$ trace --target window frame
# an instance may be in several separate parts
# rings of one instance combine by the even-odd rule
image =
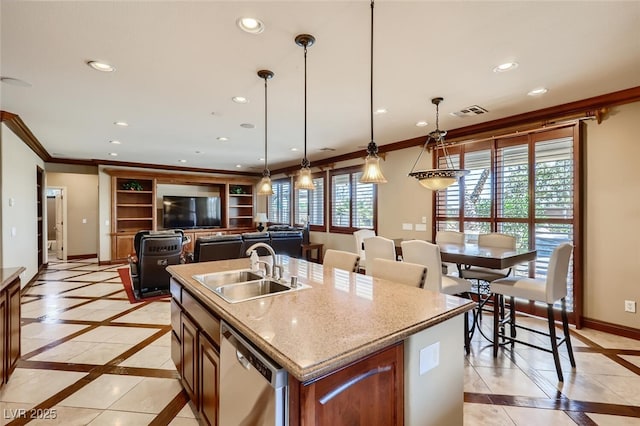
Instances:
[[[269,195],[267,198],[267,203],[266,208],[267,216],[269,220],[268,224],[282,224],[291,225],[293,218],[293,199],[292,201],[294,191],[293,182],[291,176],[283,178],[272,180],[272,188],[276,185],[284,184],[284,183],[288,182],[290,186],[289,204],[290,208],[288,222],[285,223],[272,221],[272,216],[271,208],[272,202],[271,202],[273,195]]]
[[[327,181],[327,173],[323,171],[320,172],[312,173],[312,179],[322,179],[323,183],[322,195],[323,203],[322,216],[323,224],[319,225],[309,224],[309,230],[319,232],[326,232],[327,226],[327,192],[328,188]],[[298,198],[299,191],[310,191],[308,190],[302,190],[294,188],[293,195],[294,200],[293,203],[293,223],[298,216],[297,214],[299,205],[298,204],[299,196]],[[294,223],[294,226],[303,226],[303,223]],[[317,188],[314,192],[320,191]]]
[[[378,189],[376,184],[371,184],[373,189],[372,200],[372,210],[373,208],[372,220],[373,226],[370,228],[355,227],[353,224],[354,203],[357,201],[356,192],[357,185],[350,185],[349,225],[345,227],[333,225],[333,206],[334,202],[333,198],[333,176],[349,174],[349,182],[351,183],[355,174],[364,172],[362,166],[352,166],[348,167],[330,170],[328,180],[328,189],[326,195],[326,199],[328,199],[328,227],[330,233],[347,234],[351,234],[356,231],[362,229],[373,229],[377,234],[378,204]]]

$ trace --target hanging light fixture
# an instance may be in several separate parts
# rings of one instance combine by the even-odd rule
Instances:
[[[270,172],[268,168],[267,153],[268,155],[267,144],[267,81],[272,78],[273,78],[274,74],[271,70],[260,70],[256,73],[260,78],[264,79],[265,97],[265,122],[264,127],[265,131],[264,142],[264,165],[263,176],[259,184],[258,189],[258,195],[273,195],[273,191],[270,176]]]
[[[373,46],[374,24],[374,1],[372,0],[370,6],[371,10],[370,61],[370,133],[371,137],[367,149],[367,156],[365,160],[365,165],[363,174],[360,180],[361,183],[372,183],[376,184],[381,183],[388,183],[382,172],[379,163],[380,159],[377,154],[378,152],[378,147],[374,141],[373,118],[374,114],[373,103]]]
[[[415,177],[425,188],[436,191],[446,188],[455,183],[462,177],[468,174],[469,170],[455,169],[447,151],[444,141],[447,131],[439,130],[439,104],[443,101],[443,97],[437,97],[432,99],[432,103],[436,106],[436,129],[428,134],[424,146],[414,164],[409,175]],[[420,159],[422,154],[427,148],[429,141],[434,141],[435,145],[434,152],[435,157],[439,166],[440,162],[438,155],[438,150],[442,150],[446,168],[439,168],[428,170],[414,171],[415,167]]]
[[[295,44],[304,48],[304,155],[299,173],[294,186],[297,189],[315,190],[316,188],[311,173],[309,160],[307,158],[307,48],[311,46],[315,43],[315,39],[312,35],[306,34],[301,34],[295,37]]]

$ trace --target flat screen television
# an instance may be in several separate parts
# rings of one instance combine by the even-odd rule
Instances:
[[[163,196],[163,227],[168,229],[173,228],[185,229],[192,228],[208,228],[221,226],[221,202],[220,197],[215,196],[211,197],[197,196]]]

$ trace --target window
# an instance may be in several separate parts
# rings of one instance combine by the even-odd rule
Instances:
[[[309,224],[309,229],[313,231],[326,231],[325,210],[325,173],[313,174],[313,181],[317,190],[295,190],[295,218],[294,223],[297,225],[304,225],[308,218]]]
[[[330,189],[331,193],[330,204],[330,232],[341,233],[351,233],[359,229],[376,229],[377,211],[377,188],[375,184],[359,182],[362,172],[362,167],[351,168],[334,170],[330,172]]]
[[[455,167],[461,166],[471,172],[461,182],[435,194],[435,225],[437,230],[450,229],[464,231],[468,241],[473,242],[478,233],[501,232],[516,235],[518,247],[529,247],[537,250],[537,260],[529,264],[519,265],[515,271],[516,275],[545,278],[551,251],[562,242],[570,242],[574,244],[573,260],[582,255],[576,252],[576,232],[579,222],[579,207],[576,196],[580,180],[577,175],[579,130],[577,125],[554,129],[516,137],[497,139],[449,148]],[[574,268],[571,264],[568,283],[567,310],[582,313],[582,300],[574,299],[573,294],[580,294]],[[534,306],[529,312],[539,313]]]
[[[272,181],[272,186],[274,194],[269,196],[268,205],[268,217],[270,222],[281,224],[291,224],[291,192],[292,186],[290,178],[285,178]]]

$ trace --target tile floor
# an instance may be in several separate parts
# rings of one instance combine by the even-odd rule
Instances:
[[[0,424],[127,425],[196,425],[197,422],[177,379],[177,373],[170,357],[170,313],[168,300],[129,304],[116,269],[122,265],[99,266],[94,259],[66,262],[52,261],[22,297],[22,357],[11,379],[0,392]],[[478,333],[473,337],[471,354],[465,359],[465,425],[640,425],[640,342],[588,329],[571,331],[577,368],[571,372],[567,356],[563,356],[564,384],[557,381],[552,355],[520,345],[512,352],[505,350],[494,360],[491,346]],[[41,418],[29,421],[19,416],[20,410],[38,410]],[[545,323],[535,318],[521,318],[532,325],[543,328]],[[483,322],[489,335],[492,319],[487,315]]]

